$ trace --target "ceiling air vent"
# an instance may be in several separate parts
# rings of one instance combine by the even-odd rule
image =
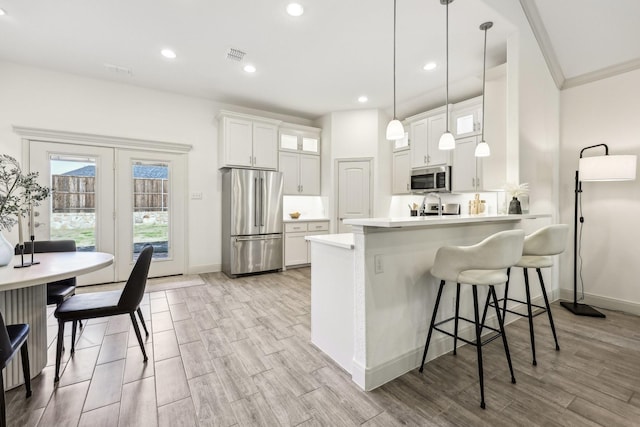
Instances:
[[[121,75],[125,75],[132,76],[133,74],[131,69],[126,67],[106,63],[105,62],[104,67],[111,72]]]
[[[232,48],[231,47],[227,53],[227,59],[237,61],[242,61],[242,60],[246,54],[246,52],[244,52],[238,49]]]

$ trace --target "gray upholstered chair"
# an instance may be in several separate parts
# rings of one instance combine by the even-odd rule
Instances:
[[[86,319],[129,314],[145,361],[147,361],[147,357],[135,314],[137,312],[147,336],[149,335],[139,305],[143,297],[153,252],[153,246],[149,245],[143,248],[134,266],[129,278],[122,291],[112,291],[98,292],[75,295],[63,302],[56,310],[54,314],[58,321],[58,330],[55,375],[54,382],[59,381],[59,374],[64,334],[64,323],[73,321],[72,336],[72,346],[71,353],[74,353],[76,330],[76,321]]]
[[[441,332],[454,338],[453,352],[455,356],[458,339],[476,347],[481,400],[480,407],[485,409],[483,364],[482,359],[482,345],[491,341],[501,335],[511,376],[511,382],[516,383],[514,375],[502,317],[499,309],[495,308],[498,321],[498,329],[486,326],[480,323],[477,286],[488,287],[488,292],[497,307],[497,298],[494,286],[507,282],[507,269],[514,265],[519,260],[522,253],[524,234],[523,230],[511,230],[497,233],[472,246],[449,246],[438,248],[431,273],[434,277],[440,279],[440,284],[426,341],[421,366],[418,371],[423,372],[424,364],[427,354],[433,330]],[[442,293],[446,281],[457,283],[455,312],[455,316],[436,323],[436,316]],[[472,286],[474,310],[474,318],[472,321],[459,315],[460,284],[468,284]],[[475,341],[470,341],[458,335],[458,324],[460,320],[472,323],[475,329]],[[490,338],[486,342],[482,342],[481,333],[483,328],[487,328],[499,334]],[[453,334],[441,328],[442,323],[454,321],[454,330]]]

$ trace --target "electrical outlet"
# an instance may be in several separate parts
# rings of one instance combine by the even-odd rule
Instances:
[[[378,274],[383,273],[384,269],[383,268],[382,255],[375,255],[374,257],[375,269],[375,273]]]
[[[192,192],[191,195],[191,199],[194,200],[201,200],[203,196],[202,192]]]

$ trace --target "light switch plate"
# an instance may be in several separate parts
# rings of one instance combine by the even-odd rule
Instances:
[[[194,200],[201,200],[203,196],[202,192],[192,192],[191,195],[191,199]]]

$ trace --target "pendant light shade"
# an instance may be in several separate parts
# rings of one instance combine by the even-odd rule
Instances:
[[[453,135],[449,130],[449,103],[448,99],[449,87],[449,31],[448,27],[449,19],[448,10],[449,4],[453,2],[453,0],[440,0],[441,4],[446,6],[446,99],[445,103],[446,115],[446,131],[441,135],[438,146],[439,150],[451,150],[455,149],[455,139]]]
[[[485,91],[486,83],[486,50],[487,30],[493,26],[493,22],[486,22],[480,25],[480,30],[484,31],[484,42],[483,65],[483,79],[482,102],[482,133],[481,142],[476,146],[475,153],[475,157],[487,157],[491,154],[489,145],[485,142],[484,135],[485,101],[486,95]]]
[[[405,134],[404,128],[402,124],[399,120],[394,118],[388,125],[386,131],[386,139],[392,141],[404,138]]]
[[[394,0],[394,4],[393,45],[393,120],[388,124],[386,132],[386,140],[396,140],[404,138],[405,134],[404,128],[401,122],[397,119],[396,112],[396,8],[396,0]]]
[[[455,139],[452,133],[448,131],[446,131],[446,132],[442,134],[439,140],[438,148],[441,150],[451,150],[455,148]]]

